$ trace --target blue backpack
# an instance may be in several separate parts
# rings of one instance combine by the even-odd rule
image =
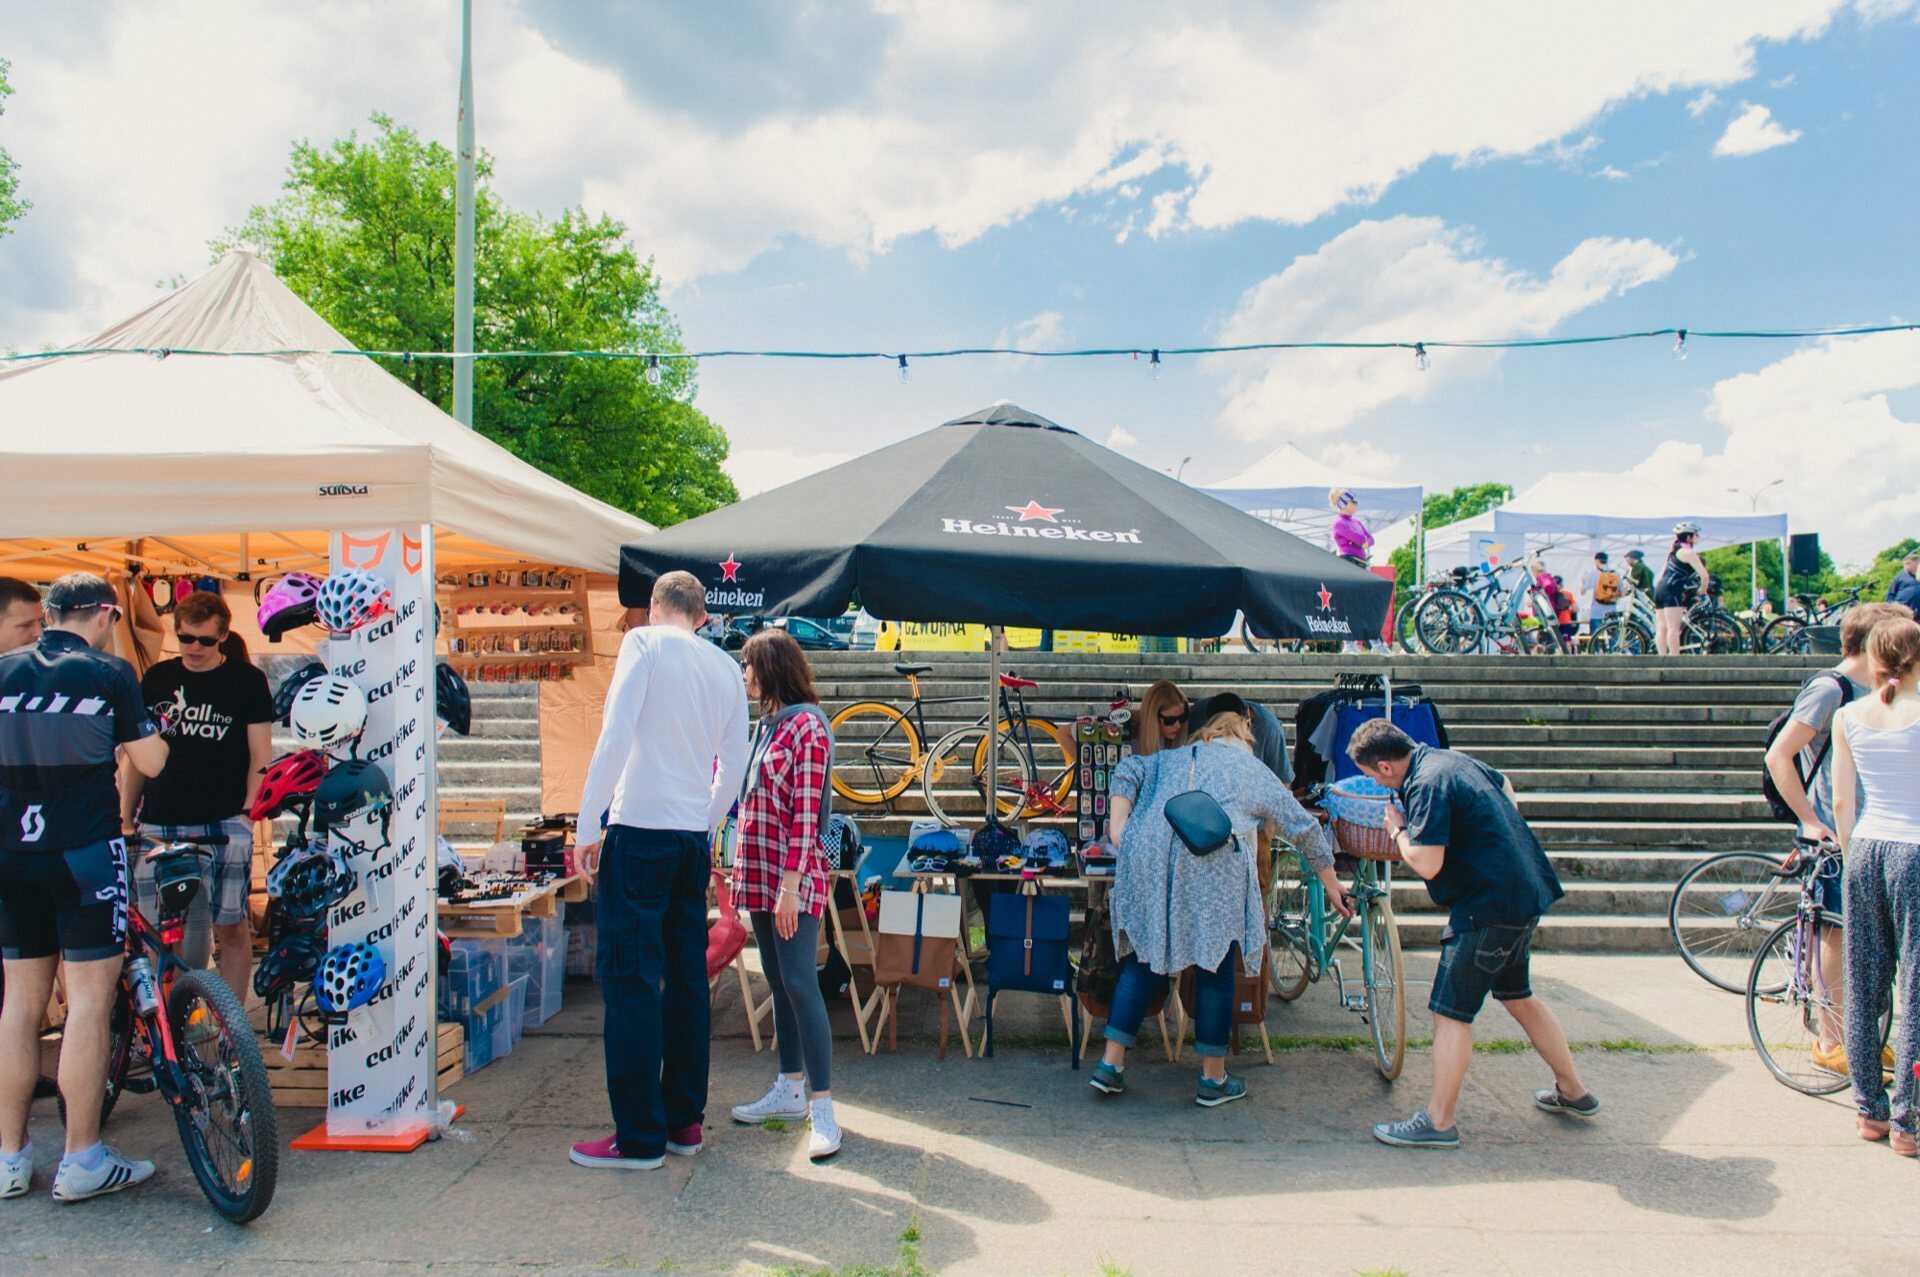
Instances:
[[[1074,994],[1074,979],[1068,944],[1070,902],[1066,896],[1003,893],[991,896],[987,932],[988,941],[985,1055],[993,1055],[993,1016],[995,995],[1001,991],[1020,991],[1071,999]],[[1076,1006],[1071,1008],[1072,1068],[1079,1069],[1081,1019]]]

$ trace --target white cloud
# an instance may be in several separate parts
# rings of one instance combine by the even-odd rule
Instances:
[[[1327,465],[1367,479],[1380,479],[1395,475],[1401,464],[1400,454],[1380,448],[1372,443],[1363,440],[1334,442],[1321,449],[1318,460]]]
[[[1686,109],[1691,117],[1698,118],[1718,102],[1718,95],[1711,89],[1706,89],[1686,103]]]
[[[1141,440],[1123,426],[1115,425],[1110,431],[1106,440],[1106,446],[1116,451],[1133,452],[1141,446]]]
[[[1612,180],[1627,180],[1630,175],[1626,172],[1608,164],[1591,175]]]
[[[1758,45],[1818,36],[1850,0],[1749,0],[1745,4],[1469,5],[1167,6],[1123,0],[1104,6],[871,0],[871,38],[799,49],[756,28],[671,47],[612,38],[633,25],[616,7],[569,0],[564,14],[588,39],[563,40],[555,4],[482,5],[475,36],[478,128],[508,200],[553,211],[576,203],[623,219],[672,285],[735,269],[792,238],[862,257],[921,233],[958,246],[1038,209],[1169,173],[1191,190],[1116,233],[1219,229],[1253,219],[1301,224],[1376,196],[1425,162],[1532,155],[1584,130],[1613,105],[1639,97],[1731,85],[1752,77]],[[164,11],[122,0],[74,16],[54,5],[8,27],[15,86],[6,125],[35,208],[0,267],[0,338],[29,342],[48,335],[50,310],[98,324],[143,298],[146,281],[203,265],[205,241],[275,192],[293,138],[334,139],[378,107],[444,140],[453,126],[453,7],[435,0],[317,0],[301,7],[186,0]],[[1906,11],[1913,0],[1851,0],[1868,20]],[[647,56],[715,61],[650,76]]]
[[[1793,143],[1802,136],[1801,130],[1788,130],[1775,121],[1766,105],[1743,104],[1743,109],[1728,125],[1712,151],[1717,156],[1747,156]]]
[[[1029,349],[1046,349],[1058,346],[1064,333],[1064,315],[1056,311],[1046,311],[1035,315],[1008,328],[1002,328],[994,339],[993,346]]]
[[[735,446],[722,468],[734,482],[742,498],[749,497],[854,459],[855,454],[850,452],[809,452],[788,448],[743,448]]]
[[[1363,221],[1244,293],[1219,335],[1220,344],[1323,339],[1361,341],[1499,339],[1545,335],[1567,318],[1613,295],[1668,276],[1678,263],[1674,253],[1650,241],[1596,237],[1580,242],[1542,279],[1485,255],[1471,233],[1431,217]],[[1367,412],[1395,400],[1420,400],[1439,387],[1487,374],[1501,358],[1497,351],[1434,350],[1431,371],[1419,372],[1410,351],[1297,350],[1207,357],[1203,365],[1221,379],[1226,400],[1220,420],[1240,438],[1255,439],[1339,432]]]
[[[1818,531],[1837,561],[1861,563],[1915,530],[1915,493],[1920,490],[1919,420],[1897,414],[1888,396],[1920,387],[1920,330],[1822,340],[1752,372],[1725,379],[1714,385],[1706,417],[1726,433],[1718,451],[1674,439],[1661,444],[1634,469],[1668,486],[1686,486],[1717,497],[1733,487],[1751,490],[1779,478],[1787,481],[1766,500],[1767,508],[1792,511],[1795,531]]]
[[[1797,81],[1797,73],[1789,73],[1781,77],[1767,81],[1768,87],[1775,90],[1782,90],[1793,86]]]

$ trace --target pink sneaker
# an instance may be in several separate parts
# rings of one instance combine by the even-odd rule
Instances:
[[[669,1132],[666,1141],[666,1151],[671,1154],[689,1157],[699,1154],[703,1146],[703,1135],[702,1124],[696,1122]]]
[[[616,1134],[600,1140],[577,1143],[570,1148],[569,1160],[575,1164],[589,1168],[635,1170],[659,1169],[664,1163],[664,1155],[650,1158],[625,1156],[619,1153]]]

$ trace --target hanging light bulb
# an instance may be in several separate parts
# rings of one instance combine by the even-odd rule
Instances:
[[[1687,337],[1687,331],[1684,327],[1677,331],[1676,340],[1672,350],[1672,357],[1677,361],[1684,361],[1687,357],[1688,352],[1686,343]]]
[[[1160,352],[1157,348],[1151,351],[1149,374],[1152,380],[1159,381],[1162,369],[1162,362]]]
[[[1429,369],[1431,361],[1424,343],[1417,341],[1414,345],[1415,362],[1417,370],[1424,372]]]
[[[898,368],[898,379],[901,384],[907,384],[910,380],[910,373],[907,355],[902,354],[897,356]]]
[[[662,383],[663,374],[658,355],[649,355],[644,375],[648,384],[657,387]]]

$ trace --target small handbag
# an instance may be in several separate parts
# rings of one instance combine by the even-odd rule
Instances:
[[[1237,837],[1233,830],[1230,816],[1214,797],[1196,787],[1167,799],[1163,809],[1166,818],[1174,833],[1193,855],[1203,857],[1214,853],[1232,842],[1237,846]],[[1196,770],[1198,746],[1193,746],[1190,755],[1189,781],[1191,785]]]

